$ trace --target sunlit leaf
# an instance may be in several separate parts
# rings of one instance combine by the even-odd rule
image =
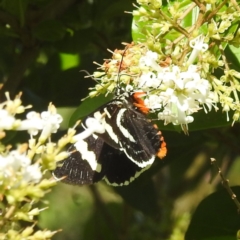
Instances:
[[[80,58],[78,54],[70,54],[60,53],[61,65],[61,69],[63,70],[67,70],[67,69],[79,66],[80,62]]]

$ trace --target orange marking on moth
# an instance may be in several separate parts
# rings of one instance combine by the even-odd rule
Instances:
[[[150,109],[146,107],[144,103],[144,101],[141,97],[146,95],[146,93],[144,92],[135,92],[133,95],[134,101],[135,99],[134,106],[136,106],[142,113],[147,114],[148,114],[149,110]],[[166,141],[165,143],[163,136],[160,135],[162,134],[161,131],[158,131],[157,135],[161,136],[160,138],[161,143],[158,151],[155,155],[161,159],[165,157],[167,153]],[[158,129],[158,126],[155,124],[153,124],[153,127],[156,129]]]
[[[160,141],[161,139],[161,144],[159,149],[156,155],[157,156],[161,159],[165,157],[167,153],[167,151],[166,142],[165,142],[163,137],[161,137]]]
[[[133,95],[133,97],[135,101],[133,104],[135,105],[133,106],[136,106],[142,113],[147,114],[149,113],[149,108],[147,107],[146,106],[143,99],[141,97],[146,95],[146,93],[144,92],[135,92]]]

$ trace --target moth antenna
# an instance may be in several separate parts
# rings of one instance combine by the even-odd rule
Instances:
[[[114,93],[118,96],[119,96],[121,91],[120,86],[120,72],[124,57],[124,55],[126,52],[128,48],[129,47],[125,47],[124,51],[123,51],[121,60],[119,65],[117,77],[117,82],[118,88],[116,89],[116,93]]]

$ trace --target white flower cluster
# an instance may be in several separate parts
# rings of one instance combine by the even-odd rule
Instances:
[[[4,178],[8,179],[7,178],[11,179],[11,181],[16,181],[18,184],[19,176],[23,182],[30,183],[38,183],[41,179],[43,177],[38,164],[31,164],[31,160],[26,156],[26,153],[21,153],[20,151],[14,150],[10,152],[6,155],[0,155],[0,178],[2,182]]]
[[[43,112],[40,114],[36,112],[32,111],[27,113],[26,119],[22,120],[17,118],[17,114],[24,112],[27,107],[23,107],[21,104],[20,95],[13,100],[11,100],[8,93],[6,93],[7,100],[0,104],[0,135],[2,139],[5,135],[5,130],[24,130],[28,131],[31,136],[31,140],[36,140],[32,137],[42,131],[38,139],[38,143],[43,143],[49,138],[51,134],[56,132],[59,127],[62,121],[62,117],[56,112],[56,108],[51,104],[49,105],[48,110]],[[32,158],[27,154],[28,146],[27,144],[21,144],[18,150],[9,151],[8,148],[2,150],[0,154],[0,180],[3,181],[10,178],[12,182],[20,180],[29,183],[38,183],[42,177],[42,174],[38,163],[32,164]]]
[[[85,123],[86,125],[86,129],[80,133],[76,135],[73,137],[73,141],[75,142],[83,140],[87,138],[91,135],[95,133],[103,134],[105,132],[105,128],[104,127],[101,123],[101,116],[97,116],[95,115],[93,119],[93,117],[89,117],[87,118]]]
[[[6,108],[2,109],[0,109],[0,130],[27,130],[31,136],[38,134],[38,133],[41,129],[42,131],[40,138],[44,139],[43,140],[47,139],[50,135],[51,133],[55,133],[60,126],[62,119],[61,115],[57,114],[54,106],[50,104],[49,107],[48,111],[45,111],[40,114],[34,111],[30,111],[26,116],[25,120],[16,119],[15,117],[16,113],[15,111],[11,112],[8,108],[8,102],[12,102],[11,101],[10,99],[6,104]]]
[[[194,119],[192,114],[204,108],[205,112],[210,111],[213,105],[216,108],[215,104],[217,100],[213,91],[211,91],[211,85],[208,80],[201,78],[196,65],[189,65],[187,70],[182,71],[177,65],[172,65],[161,67],[157,62],[158,58],[158,54],[149,50],[144,57],[143,55],[139,61],[139,66],[142,70],[142,73],[138,80],[138,89],[147,93],[144,101],[147,107],[151,109],[159,109],[158,118],[164,120],[165,124],[172,123],[175,125],[179,124],[184,125],[193,122]],[[201,44],[206,50],[206,44]],[[199,43],[195,46],[199,48]],[[196,57],[196,51],[194,50],[194,54]],[[207,106],[207,109],[204,107]]]

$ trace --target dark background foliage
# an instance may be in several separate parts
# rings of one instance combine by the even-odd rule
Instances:
[[[235,123],[234,127],[216,128],[201,130],[206,122],[212,122],[226,117],[219,111],[219,118],[203,115],[195,117],[196,121],[195,125],[189,125],[189,137],[177,131],[171,131],[158,122],[168,146],[168,155],[163,161],[156,160],[152,167],[129,186],[120,188],[112,188],[103,183],[88,187],[76,187],[59,184],[48,197],[50,204],[50,209],[42,213],[39,226],[53,229],[63,229],[53,239],[61,239],[182,239],[187,228],[186,239],[223,239],[235,239],[236,232],[240,227],[240,221],[237,210],[226,191],[214,194],[205,199],[197,209],[191,221],[191,217],[195,209],[201,200],[215,190],[222,187],[219,178],[210,163],[209,157],[215,157],[224,172],[230,179],[230,184],[239,185],[240,152],[239,125]],[[13,97],[22,90],[24,105],[32,104],[37,111],[45,110],[49,102],[53,102],[59,109],[66,107],[76,107],[81,103],[81,99],[88,95],[88,88],[94,85],[94,81],[84,78],[85,74],[79,71],[84,69],[92,73],[96,68],[92,61],[102,63],[103,59],[112,57],[106,49],[122,48],[121,42],[131,42],[131,24],[132,16],[123,12],[133,10],[132,2],[128,0],[88,0],[0,0],[0,78],[5,85],[0,92],[0,98],[4,101],[4,92],[9,91]],[[91,108],[96,102],[92,101],[87,104]],[[234,188],[237,194],[240,194],[239,188]],[[16,135],[15,142],[20,139]],[[70,120],[70,115],[64,117]]]

